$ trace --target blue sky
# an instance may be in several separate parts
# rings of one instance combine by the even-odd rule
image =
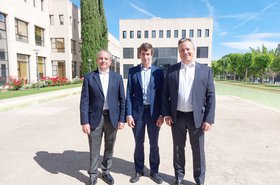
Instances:
[[[280,0],[259,0],[255,1],[247,0],[166,0],[104,0],[104,5],[109,32],[119,39],[119,19],[147,19],[156,17],[165,18],[182,18],[205,17],[213,17],[214,21],[212,60],[218,59],[229,53],[243,53],[250,51],[249,47],[255,48],[260,47],[264,44],[269,49],[275,49],[280,41]],[[75,4],[79,4],[79,0],[72,0]]]

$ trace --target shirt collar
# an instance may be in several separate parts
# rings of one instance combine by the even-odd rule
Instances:
[[[151,65],[147,68],[145,68],[141,65],[143,64],[140,64],[141,70],[147,70],[151,69]]]
[[[99,69],[98,68],[99,74],[105,75],[109,74],[109,69],[105,71],[102,71]]]
[[[181,69],[193,67],[195,67],[195,61],[190,62],[192,63],[186,64],[182,62],[184,61],[181,61]]]

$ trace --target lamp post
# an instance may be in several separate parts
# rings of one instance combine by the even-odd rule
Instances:
[[[32,50],[35,52],[36,58],[36,66],[37,80],[38,86],[37,86],[39,90],[40,88],[40,82],[39,69],[38,56],[38,52],[41,50],[36,49]]]
[[[89,67],[90,71],[88,72],[91,72],[91,68],[92,62],[91,64],[92,60],[93,59],[88,58],[90,59],[87,59],[89,64]]]

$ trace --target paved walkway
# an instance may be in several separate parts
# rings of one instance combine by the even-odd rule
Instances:
[[[0,111],[0,185],[84,185],[88,180],[87,170],[88,166],[88,147],[87,138],[82,132],[79,123],[79,88],[75,92],[63,91],[66,95],[59,98],[51,98],[52,94],[41,94],[40,103],[29,104],[24,107]],[[224,96],[217,96],[217,110],[216,123],[210,132],[206,135],[207,166],[206,185],[275,185],[280,184],[280,112],[232,97]],[[129,185],[129,179],[133,171],[133,153],[134,143],[131,129],[126,126],[123,130],[119,131],[115,147],[115,152],[112,170],[116,185]],[[163,124],[160,134],[160,150],[161,160],[160,171],[164,180],[163,185],[173,184],[172,151],[172,142],[170,128]],[[189,144],[187,144],[186,155],[186,168],[185,185],[193,185],[191,158]],[[148,144],[146,139],[145,148],[146,165],[145,174],[136,185],[148,185],[155,184],[148,176],[149,172],[148,155]],[[102,179],[98,179],[98,184],[105,185]],[[26,96],[22,101],[30,102]],[[1,101],[0,106],[4,107],[5,103]],[[11,106],[13,100],[9,100]]]

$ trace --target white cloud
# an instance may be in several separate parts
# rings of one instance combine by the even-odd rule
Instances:
[[[202,0],[200,1],[204,2],[207,7],[207,8],[209,12],[209,17],[213,17],[214,15],[215,10],[213,6],[210,4],[208,0]]]
[[[266,11],[274,6],[279,2],[280,2],[280,0],[278,0],[270,4],[266,7],[261,10],[257,13],[251,16],[247,19],[234,27],[233,29],[236,29],[248,22],[254,19],[259,15]]]
[[[153,18],[156,18],[158,16],[154,15],[146,10],[143,9],[130,2],[129,1],[129,5],[138,11],[144,14]]]
[[[244,40],[246,41],[230,42],[225,42],[221,44],[230,48],[241,50],[249,50],[250,47],[256,49],[257,47],[261,48],[262,46],[263,45],[269,49],[269,50],[277,48],[277,46],[279,42],[264,40]]]
[[[246,20],[250,17],[251,17],[257,13],[244,13],[242,14],[237,14],[227,15],[219,16],[215,16],[216,19],[233,19]]]

